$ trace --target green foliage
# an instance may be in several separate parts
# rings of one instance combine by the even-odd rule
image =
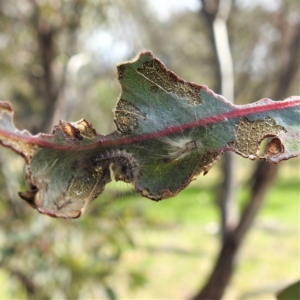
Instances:
[[[290,285],[281,291],[277,294],[277,299],[280,300],[285,300],[300,299],[300,281],[298,281]]]

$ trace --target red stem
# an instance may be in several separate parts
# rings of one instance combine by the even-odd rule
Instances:
[[[283,101],[273,101],[269,99],[263,99],[258,102],[241,106],[241,107],[232,105],[228,102],[234,108],[234,110],[213,116],[209,116],[199,120],[181,125],[168,127],[165,129],[157,132],[126,138],[111,139],[111,135],[104,136],[100,135],[98,136],[102,139],[89,145],[83,145],[77,146],[71,145],[59,145],[52,142],[49,142],[44,139],[46,137],[52,138],[53,135],[43,135],[43,138],[39,137],[39,135],[33,136],[25,136],[21,133],[14,133],[5,131],[0,129],[0,136],[6,137],[12,139],[13,137],[19,141],[47,148],[52,148],[62,150],[73,150],[77,151],[94,149],[100,146],[105,146],[124,145],[154,138],[158,138],[183,131],[184,130],[215,123],[228,119],[245,116],[270,111],[281,110],[298,106],[300,106],[300,97],[290,97]]]

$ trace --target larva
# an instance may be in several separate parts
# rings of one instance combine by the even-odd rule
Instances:
[[[117,149],[115,150],[107,151],[106,154],[102,154],[94,156],[93,160],[93,164],[101,164],[105,162],[108,163],[111,173],[111,177],[118,181],[123,181],[127,183],[134,182],[139,174],[139,167],[137,161],[133,158],[131,154],[123,150]]]

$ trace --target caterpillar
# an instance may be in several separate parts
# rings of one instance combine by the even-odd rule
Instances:
[[[123,181],[127,183],[131,183],[135,181],[135,180],[139,175],[140,171],[139,170],[139,166],[136,160],[132,155],[124,150],[114,149],[115,150],[108,151],[104,154],[95,155],[92,159],[92,164],[95,165],[104,163],[108,165],[111,172],[111,177],[118,181]]]

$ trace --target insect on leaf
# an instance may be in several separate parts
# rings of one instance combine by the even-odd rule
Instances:
[[[300,151],[300,97],[291,97],[283,101],[275,101],[263,99],[255,103],[241,106],[233,105],[223,97],[216,94],[205,86],[185,81],[169,70],[150,52],[142,52],[136,60],[118,65],[117,72],[122,91],[114,111],[117,131],[105,136],[97,133],[90,123],[84,119],[77,122],[61,121],[53,130],[51,135],[44,134],[32,135],[26,131],[20,131],[14,127],[12,116],[13,112],[9,102],[0,102],[0,141],[3,146],[8,147],[24,157],[26,164],[25,170],[28,190],[18,194],[41,213],[54,217],[71,218],[78,218],[90,202],[98,196],[112,179],[119,180],[132,184],[141,195],[157,201],[166,198],[174,196],[183,189],[202,172],[206,173],[225,151],[233,151],[247,158],[258,159],[262,140],[269,139],[264,153],[261,158],[273,163],[298,156]]]

